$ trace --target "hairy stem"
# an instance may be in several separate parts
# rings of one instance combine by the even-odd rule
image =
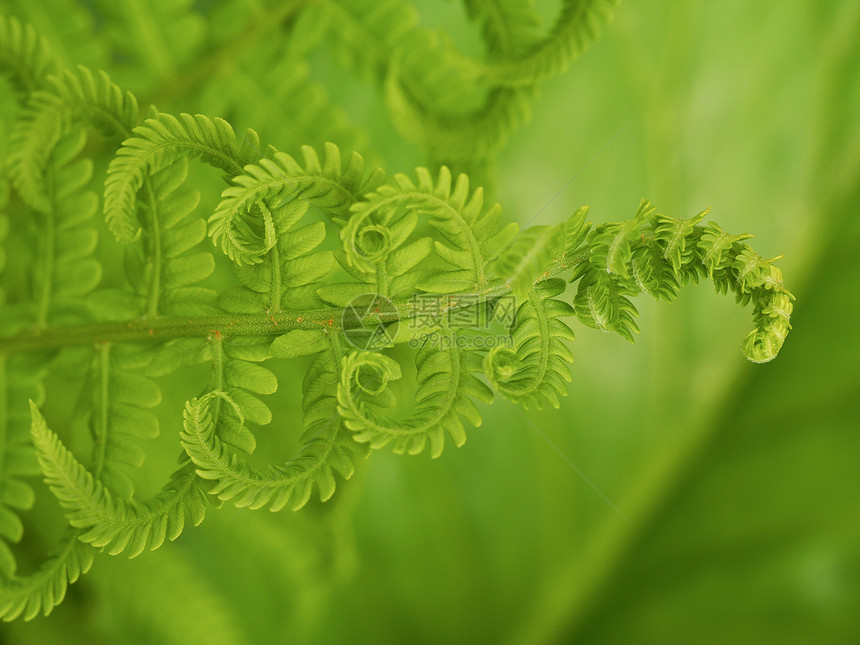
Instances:
[[[221,315],[191,318],[185,317],[167,317],[151,320],[136,320],[76,325],[44,329],[34,328],[0,340],[0,354],[61,348],[66,346],[111,343],[161,342],[176,338],[201,337],[234,337],[275,336],[297,329],[341,329],[343,309],[326,308],[300,311],[284,311],[267,315]],[[386,322],[402,321],[414,317],[427,303],[423,302],[419,305],[410,301],[395,302],[396,311],[389,314],[369,314],[366,318]],[[510,286],[497,284],[470,298],[461,299],[466,305],[447,305],[445,296],[440,297],[441,305],[453,309],[489,301],[510,293]]]

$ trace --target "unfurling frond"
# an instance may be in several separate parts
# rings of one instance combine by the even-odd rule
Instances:
[[[570,316],[574,313],[570,305],[556,297],[564,292],[565,286],[563,279],[554,278],[539,283],[529,292],[528,299],[519,306],[511,333],[513,348],[503,345],[495,347],[488,353],[484,363],[484,371],[494,388],[504,396],[526,408],[534,407],[541,409],[547,402],[553,407],[559,407],[559,398],[567,395],[567,384],[571,379],[568,363],[573,362],[573,355],[565,342],[574,340],[574,333],[561,318]]]
[[[333,144],[327,144],[322,162],[314,149],[308,146],[303,147],[303,165],[285,153],[276,152],[273,159],[264,159],[245,168],[244,173],[233,178],[233,185],[223,191],[221,202],[209,220],[211,240],[239,265],[261,262],[261,256],[275,245],[276,210],[285,208],[296,199],[322,209],[336,222],[342,222],[351,207],[364,192],[372,190],[382,182],[382,170],[374,169],[368,176],[364,177],[364,161],[360,155],[353,152],[344,170],[339,149]]]
[[[561,73],[598,37],[602,24],[610,20],[612,10],[619,0],[563,0],[560,14],[550,33],[544,38],[519,55],[501,57],[486,63],[468,62],[466,68],[469,74],[478,81],[495,86],[519,86],[530,85]],[[494,0],[480,0],[488,3]]]
[[[394,397],[388,385],[401,377],[400,366],[392,359],[381,354],[358,351],[343,358],[338,393],[338,410],[347,428],[353,432],[356,441],[369,444],[372,450],[392,445],[395,453],[419,454],[429,445],[431,457],[441,456],[447,432],[457,446],[462,446],[466,439],[463,418],[474,426],[481,426],[481,417],[473,399],[490,403],[493,393],[473,374],[480,370],[480,353],[462,351],[457,347],[456,332],[452,332],[442,344],[447,347],[441,351],[428,342],[415,356],[418,384],[412,415],[401,421],[390,418],[383,411],[394,404]]]
[[[109,167],[105,190],[105,212],[108,223],[118,242],[127,243],[133,239],[139,227],[136,221],[136,196],[146,177],[171,164],[182,156],[197,157],[232,176],[240,174],[245,165],[256,160],[259,155],[259,141],[255,131],[248,129],[240,143],[231,125],[220,118],[211,119],[203,115],[181,114],[178,118],[169,114],[159,113],[133,130],[134,136],[126,140]]]
[[[485,209],[483,190],[479,188],[470,193],[468,176],[460,174],[454,182],[448,168],[443,166],[435,180],[426,168],[416,168],[417,183],[405,175],[394,175],[396,185],[384,185],[353,206],[351,216],[341,235],[347,264],[363,272],[368,271],[376,259],[396,250],[391,241],[404,242],[400,238],[404,232],[414,230],[406,214],[411,213],[426,218],[438,234],[433,246],[433,254],[444,267],[416,285],[424,291],[439,293],[454,293],[485,288],[491,282],[487,266],[518,232],[517,224],[498,227],[501,210],[498,204]],[[417,248],[403,253],[411,254],[421,251]]]
[[[182,531],[187,519],[196,526],[203,520],[207,501],[191,466],[184,466],[175,472],[163,490],[152,499],[142,502],[117,497],[78,462],[55,433],[48,428],[36,405],[32,409],[33,420],[32,433],[37,455],[47,483],[67,512],[69,523],[78,530],[79,540],[95,547],[104,547],[111,556],[126,552],[132,559],[147,549],[153,550],[162,545],[165,539],[175,540]]]
[[[776,357],[790,328],[789,321],[794,297],[783,285],[781,271],[742,242],[748,235],[727,235],[714,222],[705,227],[699,225],[707,211],[685,220],[654,214],[649,202],[642,202],[633,220],[596,227],[588,237],[589,257],[575,268],[571,281],[580,280],[574,301],[577,317],[588,326],[616,332],[631,341],[638,328],[633,319],[638,313],[629,298],[642,292],[667,300],[675,299],[682,284],[705,276],[712,279],[717,292],[732,292],[741,305],[752,301],[755,326],[743,343],[743,353],[752,362],[766,362]]]

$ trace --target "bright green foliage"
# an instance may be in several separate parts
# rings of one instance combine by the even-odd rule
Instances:
[[[642,292],[670,301],[684,284],[706,278],[753,309],[755,328],[742,344],[747,359],[761,363],[775,358],[788,332],[793,296],[784,288],[779,268],[715,224],[661,215],[644,200],[631,220],[591,226],[584,206],[563,223],[524,229],[502,221],[501,208],[446,164],[385,180],[383,171],[333,142],[299,148],[302,158],[262,145],[251,128],[241,138],[224,118],[161,112],[152,107],[141,124],[137,99],[100,72],[54,70],[45,44],[18,20],[0,15],[0,72],[16,87],[20,109],[0,178],[0,245],[18,244],[15,272],[0,273],[0,614],[6,620],[50,612],[73,582],[90,567],[95,549],[135,557],[203,521],[208,501],[229,502],[240,508],[300,509],[316,494],[325,502],[372,449],[440,457],[447,437],[463,446],[467,426],[481,426],[479,403],[491,403],[496,393],[525,408],[557,407],[571,379],[570,318],[633,340],[638,313],[629,298]],[[269,50],[267,61],[296,56],[327,38],[358,73],[378,83],[396,124],[434,160],[485,165],[526,114],[537,83],[563,70],[590,42],[612,2],[597,0],[565,1],[556,25],[543,40],[535,34],[536,17],[527,1],[473,0],[465,4],[486,37],[486,60],[468,60],[443,39],[419,26],[411,6],[399,0],[331,1],[299,9],[214,14],[247,25],[234,47],[267,48],[253,38],[275,14],[298,40]],[[104,3],[115,55],[142,68],[141,90],[165,87],[206,44],[205,22],[190,1]],[[20,514],[32,507],[36,457],[43,478],[64,511],[71,532],[36,573],[19,576],[14,547],[24,536]],[[134,481],[161,426],[179,436],[180,464],[159,493],[139,500]],[[209,375],[171,424],[159,413],[170,393],[159,380],[203,365]],[[279,432],[301,427],[300,449],[274,465],[254,465],[263,425]],[[303,372],[300,415],[279,418],[268,406],[286,366]],[[43,389],[58,377],[76,384],[66,414]],[[105,169],[103,211],[110,238],[93,218],[99,208],[92,168]],[[196,158],[224,173],[220,192],[188,166]],[[485,90],[475,111],[451,111],[476,83]],[[370,293],[391,306],[357,313],[354,304]],[[372,347],[355,342],[355,327],[372,331],[385,342]],[[251,117],[256,112],[224,101],[225,108]],[[436,312],[430,324],[420,326],[427,304]],[[502,317],[508,298],[515,301],[513,319]],[[295,123],[318,134],[312,116]],[[302,77],[290,86],[312,93]],[[575,295],[566,292],[565,278],[577,283]],[[91,125],[102,135],[86,141]]]

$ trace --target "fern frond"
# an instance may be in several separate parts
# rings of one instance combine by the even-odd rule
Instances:
[[[17,89],[24,95],[28,94],[43,86],[46,78],[53,71],[54,63],[47,42],[37,34],[31,25],[23,25],[14,17],[6,17],[0,13],[0,73],[9,78]]]
[[[240,264],[259,263],[263,255],[274,246],[275,224],[272,213],[287,202],[299,199],[321,209],[338,222],[344,220],[350,206],[358,200],[362,193],[371,190],[381,183],[383,175],[381,169],[375,169],[365,178],[363,158],[355,152],[350,156],[347,166],[343,168],[339,149],[333,144],[326,144],[324,157],[321,161],[316,151],[308,146],[303,147],[303,165],[285,153],[275,153],[274,157],[246,167],[243,174],[233,178],[233,185],[223,192],[220,204],[209,220],[209,236],[231,259]]]
[[[321,288],[318,292],[325,300],[341,307],[348,307],[355,297],[370,293],[389,298],[405,297],[414,293],[419,282],[427,276],[427,271],[414,268],[433,252],[433,242],[431,237],[422,237],[409,241],[418,223],[418,213],[397,207],[377,210],[367,217],[353,215],[341,233],[343,249],[337,258],[345,270],[360,282],[332,284]]]
[[[385,85],[385,98],[391,120],[405,140],[419,145],[435,160],[441,163],[462,165],[479,164],[495,157],[518,127],[530,119],[533,90],[529,88],[498,88],[489,92],[481,106],[470,112],[441,111],[421,103],[414,95],[399,76],[399,68],[395,68],[388,76]]]
[[[187,62],[192,60],[200,51],[204,41],[205,22],[194,3],[187,0],[125,0],[119,3],[108,0],[96,0],[96,5],[106,20],[107,34],[113,47],[114,67],[122,85],[133,85],[143,92],[148,91],[159,82],[164,82],[176,76]]]
[[[69,584],[73,584],[90,569],[94,555],[93,548],[78,541],[79,531],[70,531],[37,572],[21,577],[15,576],[7,580],[0,580],[0,618],[5,621],[12,621],[21,616],[25,621],[33,620],[40,612],[45,616],[49,615],[55,606],[61,603],[65,596]]]
[[[405,175],[395,175],[396,186],[386,185],[371,193],[353,207],[351,217],[343,232],[344,252],[351,266],[361,267],[364,262],[360,236],[363,231],[375,231],[374,226],[385,226],[388,222],[400,220],[399,209],[406,209],[428,218],[429,222],[441,235],[441,239],[434,242],[434,253],[447,267],[417,285],[421,290],[445,293],[452,293],[484,288],[489,283],[488,264],[516,234],[517,226],[513,224],[497,228],[501,208],[497,205],[484,209],[483,189],[479,188],[470,194],[468,178],[461,173],[453,184],[449,168],[442,166],[435,181],[427,168],[416,168],[417,183]]]
[[[611,21],[612,10],[619,0],[564,0],[560,14],[550,34],[522,55],[482,62],[469,61],[463,70],[476,81],[492,86],[521,87],[533,85],[565,71],[599,35],[602,24]]]
[[[247,265],[230,265],[241,284],[222,291],[219,297],[219,304],[222,309],[231,313],[272,315],[281,311],[323,308],[325,303],[316,294],[322,279],[337,265],[331,251],[318,249],[326,237],[326,224],[320,221],[298,226],[309,210],[310,202],[302,199],[294,199],[271,211],[275,241],[272,247],[259,263]]]
[[[34,502],[34,492],[25,478],[38,474],[38,464],[33,461],[33,454],[29,436],[26,406],[20,404],[30,399],[42,402],[44,391],[37,366],[20,358],[0,354],[0,579],[8,578],[16,572],[16,561],[8,544],[20,542],[23,534],[23,525],[17,513],[31,509]]]
[[[158,436],[159,426],[156,416],[148,411],[161,403],[161,391],[153,381],[138,372],[149,362],[150,354],[132,346],[115,346],[104,344],[96,349],[84,389],[84,395],[92,396],[89,417],[89,422],[94,440],[94,475],[118,498],[131,499],[134,490],[129,471],[143,464],[145,452],[139,445],[140,441]]]
[[[538,283],[528,294],[528,300],[522,303],[518,309],[511,333],[513,348],[500,345],[490,350],[484,361],[484,371],[494,388],[504,396],[527,409],[534,407],[541,409],[546,402],[556,409],[560,406],[559,398],[567,395],[567,384],[571,379],[568,363],[572,363],[573,357],[565,342],[575,340],[573,332],[561,318],[574,315],[573,308],[565,302],[556,298],[565,291],[565,283],[562,279],[554,278]]]
[[[776,357],[790,328],[793,296],[783,285],[781,273],[772,260],[765,260],[742,241],[750,236],[730,236],[714,223],[699,225],[707,210],[689,219],[677,219],[654,213],[649,203],[643,200],[634,219],[618,224],[607,224],[596,228],[586,241],[591,247],[588,259],[576,266],[571,281],[580,280],[574,303],[577,317],[586,325],[605,330],[615,331],[631,341],[638,330],[633,319],[638,313],[628,297],[644,292],[670,301],[677,296],[680,286],[688,282],[697,282],[700,276],[711,278],[718,293],[732,292],[740,304],[753,303],[754,330],[749,333],[742,346],[745,356],[753,362],[766,362]]]
[[[127,246],[126,266],[129,282],[134,289],[137,302],[136,313],[152,319],[162,315],[184,316],[216,313],[214,292],[197,284],[213,273],[215,262],[210,250],[200,250],[206,236],[206,224],[203,218],[193,216],[200,199],[198,190],[184,188],[188,170],[188,159],[180,158],[173,164],[153,174],[146,187],[147,199],[143,202],[140,216],[143,235],[141,243]]]
[[[487,45],[488,55],[493,59],[519,56],[537,40],[537,29],[539,25],[539,15],[534,11],[534,0],[464,0],[470,19],[477,21],[481,24],[483,37]]]
[[[356,457],[366,454],[344,429],[338,418],[334,393],[339,342],[323,330],[313,333],[321,335],[314,343],[302,329],[277,338],[270,350],[275,357],[291,358],[301,354],[319,354],[306,375],[303,384],[303,406],[306,429],[299,452],[283,464],[260,471],[249,465],[235,448],[248,453],[254,445],[244,445],[234,439],[249,434],[245,427],[245,420],[254,409],[236,396],[245,386],[229,379],[214,382],[215,387],[225,384],[233,389],[216,389],[200,399],[187,403],[184,430],[180,435],[181,443],[197,467],[197,474],[206,480],[217,480],[209,493],[240,507],[260,508],[269,505],[274,512],[292,501],[293,510],[301,508],[309,499],[315,484],[323,502],[333,494],[335,487],[334,471],[348,479],[354,472],[353,462]],[[297,348],[294,343],[298,338],[302,339]]]
[[[584,223],[589,208],[581,207],[567,221],[553,226],[534,226],[521,231],[502,251],[492,265],[492,273],[504,281],[505,285],[511,289],[519,302],[524,302],[528,293],[537,282],[549,276],[549,272],[557,267],[566,268],[571,257],[576,254],[584,240],[591,224]]]
[[[327,500],[334,491],[333,469],[348,479],[353,471],[352,460],[349,455],[352,447],[340,437],[340,424],[335,416],[310,426],[304,437],[305,443],[297,456],[280,466],[269,467],[268,472],[261,472],[251,467],[217,435],[210,402],[215,398],[220,398],[231,407],[241,424],[242,418],[238,405],[224,393],[215,391],[200,399],[191,400],[186,406],[184,428],[180,435],[181,443],[195,464],[199,476],[216,482],[210,493],[225,501],[232,501],[236,506],[257,509],[267,506],[274,512],[292,502],[292,509],[297,510],[306,504],[316,483],[322,500]]]
[[[179,118],[169,114],[159,113],[134,129],[134,136],[126,140],[109,166],[105,189],[105,212],[108,225],[119,242],[128,243],[133,239],[138,227],[135,218],[137,192],[143,185],[146,177],[170,165],[182,156],[199,157],[207,163],[232,175],[240,174],[244,165],[256,160],[259,155],[259,139],[253,130],[247,130],[241,144],[229,123],[219,118],[211,119],[203,115],[181,114]]]
[[[389,357],[376,353],[356,351],[343,358],[338,389],[338,410],[346,427],[353,432],[355,441],[369,444],[371,449],[378,449],[391,444],[395,453],[420,454],[429,444],[431,457],[436,458],[443,452],[446,431],[458,447],[465,443],[466,435],[462,419],[477,427],[481,425],[481,417],[473,399],[492,402],[492,392],[473,374],[482,368],[480,352],[461,349],[457,342],[458,330],[446,333],[441,349],[428,341],[416,354],[418,388],[416,392],[413,413],[405,420],[392,419],[380,411],[392,405],[394,400],[388,385],[401,377],[400,365]]]
[[[12,179],[21,197],[35,209],[43,211],[49,207],[48,198],[45,193],[45,179],[43,174],[52,150],[61,137],[76,125],[93,125],[110,138],[115,138],[119,141],[130,135],[138,119],[138,105],[134,96],[114,85],[103,71],[97,80],[87,68],[79,66],[75,72],[65,71],[58,76],[48,77],[45,89],[32,94],[12,136],[13,153],[10,159]]]
[[[588,326],[605,331],[614,331],[632,343],[634,339],[633,334],[640,332],[634,320],[640,314],[628,298],[637,294],[638,290],[629,285],[628,282],[600,268],[595,269],[592,265],[586,263],[578,266],[574,271],[571,281],[579,280],[578,288],[574,300],[575,311],[579,321]]]
[[[117,497],[76,460],[57,435],[48,428],[36,405],[32,409],[33,420],[32,431],[35,448],[46,482],[67,512],[66,517],[78,531],[80,541],[98,548],[105,548],[110,555],[117,555],[127,551],[130,559],[147,549],[154,550],[161,546],[166,539],[174,540],[179,536],[188,520],[196,527],[204,518],[207,500],[191,465],[185,465],[174,473],[162,491],[148,501],[127,500]]]
[[[101,263],[93,257],[99,234],[90,224],[98,204],[96,194],[85,189],[92,175],[92,162],[88,159],[75,160],[85,143],[84,131],[78,131],[61,138],[51,155],[47,177],[47,209],[36,218],[39,228],[35,233],[39,242],[38,263],[34,268],[33,282],[34,320],[37,327],[45,327],[49,320],[55,323],[81,320],[81,298],[96,288],[101,278]]]
[[[635,215],[632,219],[622,222],[601,225],[593,229],[588,239],[588,244],[590,248],[589,261],[594,268],[626,279],[629,274],[628,268],[632,255],[633,242],[640,238],[639,229],[647,220],[654,210],[648,201],[642,199]]]

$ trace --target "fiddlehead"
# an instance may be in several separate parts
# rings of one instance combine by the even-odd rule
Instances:
[[[259,152],[259,140],[254,130],[248,130],[240,144],[232,127],[222,119],[211,119],[203,115],[182,114],[179,118],[168,114],[157,114],[134,129],[134,136],[124,142],[110,166],[105,187],[105,211],[108,224],[118,241],[127,243],[132,240],[138,228],[135,217],[137,191],[143,186],[146,177],[170,165],[182,156],[199,157],[205,162],[232,175],[240,174],[243,166],[257,159]]]

